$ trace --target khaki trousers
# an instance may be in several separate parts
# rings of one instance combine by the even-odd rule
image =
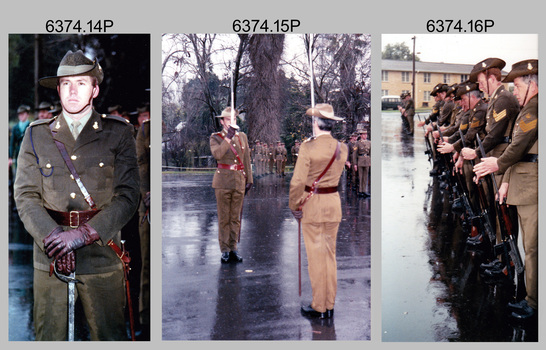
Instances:
[[[240,217],[243,204],[244,192],[233,189],[215,189],[215,193],[217,201],[218,223],[219,243],[221,252],[236,251],[241,224]]]
[[[522,240],[525,253],[525,278],[527,295],[526,299],[529,306],[535,309],[538,309],[538,204],[534,204],[530,205],[517,205],[517,209],[521,227],[522,227]]]
[[[359,166],[358,168],[359,184],[359,192],[367,192],[368,185],[368,181],[369,167],[363,167]]]
[[[328,309],[330,310],[334,308],[336,294],[337,292],[337,274],[336,251],[336,241],[339,224],[337,221],[333,223],[302,223],[302,229],[308,262],[308,269],[312,291],[312,301],[311,305],[317,312],[324,312]]]
[[[125,323],[124,309],[126,300],[124,284],[124,273],[120,262],[120,268],[113,272],[97,274],[75,275],[82,283],[76,283],[76,297],[81,300],[90,332],[90,338],[94,341],[101,340],[124,341],[128,340]],[[34,318],[36,341],[62,341],[67,340],[68,328],[68,291],[67,284],[53,275],[50,277],[48,272],[34,269]]]

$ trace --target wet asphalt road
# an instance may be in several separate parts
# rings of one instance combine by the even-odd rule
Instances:
[[[212,175],[163,174],[162,301],[162,340],[368,340],[371,332],[370,315],[370,199],[358,198],[354,192],[342,189],[343,220],[340,226],[337,242],[338,284],[334,318],[328,321],[310,320],[300,315],[300,304],[310,303],[311,295],[304,245],[302,240],[302,297],[298,295],[298,226],[288,207],[289,176],[280,178],[272,174],[255,180],[254,186],[245,198],[239,251],[245,260],[239,264],[221,264],[217,233],[216,199],[211,185]]]
[[[414,341],[423,342],[497,341],[537,341],[537,323],[515,323],[508,315],[506,305],[514,294],[513,290],[505,286],[485,283],[478,273],[479,265],[484,259],[480,251],[469,251],[464,243],[466,239],[459,222],[452,212],[448,191],[443,190],[443,183],[436,177],[428,176],[432,167],[425,152],[424,129],[416,127],[414,136],[408,136],[401,132],[400,114],[395,112],[382,112],[382,255],[381,259],[382,277],[382,342]]]

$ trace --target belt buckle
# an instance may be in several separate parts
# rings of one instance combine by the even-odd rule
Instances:
[[[69,223],[71,228],[75,228],[79,227],[79,220],[80,222],[79,216],[79,212],[77,211],[70,211],[69,214]],[[73,212],[76,216],[77,220],[77,224],[75,226],[73,223]]]

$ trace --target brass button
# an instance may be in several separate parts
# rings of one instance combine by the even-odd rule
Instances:
[[[47,169],[51,168],[51,164],[49,163],[47,163],[46,166],[46,168],[49,168]]]
[[[76,195],[73,191],[70,195],[70,197],[74,199],[76,196]]]
[[[72,160],[76,160],[77,158],[77,156],[76,155],[72,155],[71,158]]]

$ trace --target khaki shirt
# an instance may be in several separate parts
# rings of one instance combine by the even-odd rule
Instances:
[[[335,153],[338,141],[329,134],[324,134],[304,142],[301,144],[298,159],[294,169],[294,173],[290,183],[289,200],[289,206],[291,210],[297,210],[308,194],[305,190],[305,186],[311,186],[318,177],[324,170]],[[333,222],[340,222],[342,217],[340,197],[338,192],[326,194],[314,194],[306,203],[303,208],[303,214],[302,223]],[[345,144],[340,143],[340,152],[328,170],[317,185],[320,188],[325,188],[338,186],[340,177],[347,159],[348,149]]]

